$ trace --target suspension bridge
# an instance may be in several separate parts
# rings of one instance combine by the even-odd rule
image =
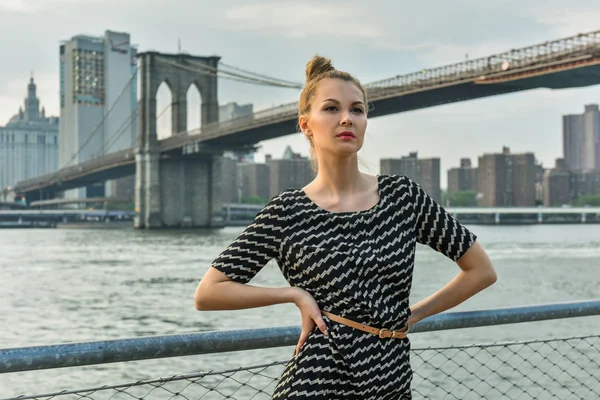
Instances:
[[[185,226],[222,226],[219,167],[219,156],[226,150],[250,150],[262,141],[296,133],[297,102],[285,104],[225,121],[218,122],[217,80],[222,78],[244,83],[299,89],[303,84],[273,78],[221,63],[219,57],[201,57],[184,54],[169,54],[148,52],[139,54],[140,98],[137,109],[119,130],[110,134],[106,142],[111,143],[119,138],[136,118],[138,122],[138,146],[123,149],[74,165],[68,165],[56,172],[18,183],[10,192],[25,195],[28,202],[52,198],[64,190],[136,174],[136,208],[139,214],[136,226],[142,228]],[[427,69],[365,84],[371,104],[370,118],[457,102],[540,88],[558,89],[589,86],[600,83],[600,31],[596,31],[431,69]],[[202,97],[201,116],[202,126],[195,130],[187,130],[187,88],[196,85]],[[172,114],[172,136],[158,141],[155,122],[169,107]],[[158,113],[156,109],[156,92],[164,81],[172,92],[172,104]],[[91,136],[73,156],[72,161],[90,141]],[[11,194],[5,190],[0,197],[6,198]]]

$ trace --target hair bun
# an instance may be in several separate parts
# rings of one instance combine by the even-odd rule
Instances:
[[[316,55],[307,63],[306,68],[306,81],[309,81],[318,76],[325,73],[330,71],[334,71],[335,69],[332,64],[330,59],[320,56]]]

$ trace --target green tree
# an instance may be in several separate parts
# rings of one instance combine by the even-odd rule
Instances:
[[[596,194],[584,195],[577,198],[573,201],[573,206],[600,206],[600,193]]]
[[[122,201],[117,201],[110,199],[109,200],[105,202],[104,207],[106,210],[113,211],[134,211],[135,209],[135,201],[132,201],[134,200],[124,202]]]
[[[262,198],[259,196],[250,196],[248,197],[242,198],[242,200],[241,202],[245,204],[259,204],[257,205],[267,204],[268,202],[269,201]]]
[[[451,207],[477,207],[477,191],[473,190],[468,190],[466,191],[461,191],[453,193],[448,193],[447,198],[449,202]]]

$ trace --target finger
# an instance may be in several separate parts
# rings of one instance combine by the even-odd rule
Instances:
[[[296,347],[296,351],[295,355],[297,356],[302,346],[306,341],[308,336],[308,332],[302,332],[297,345]]]
[[[321,316],[317,316],[314,320],[315,323],[324,335],[328,336],[328,333],[327,326]]]

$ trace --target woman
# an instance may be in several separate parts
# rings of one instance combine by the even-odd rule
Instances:
[[[292,360],[287,364],[273,395],[273,399],[410,399],[411,369],[409,363],[410,344],[407,335],[411,325],[422,319],[453,307],[495,282],[496,278],[493,266],[474,235],[437,204],[412,180],[404,176],[368,175],[359,171],[357,154],[363,144],[367,123],[367,100],[365,90],[357,80],[347,73],[335,70],[328,59],[316,56],[306,66],[307,81],[299,101],[299,128],[308,139],[318,167],[317,177],[304,188],[287,190],[274,197],[244,232],[216,258],[196,290],[195,305],[198,310],[225,310],[250,308],[292,302],[299,308],[302,318],[301,335]],[[434,294],[409,308],[409,297],[416,246],[417,242],[432,247],[457,263],[461,270],[454,280]],[[264,288],[246,285],[267,262],[274,258],[290,284],[290,288]]]

